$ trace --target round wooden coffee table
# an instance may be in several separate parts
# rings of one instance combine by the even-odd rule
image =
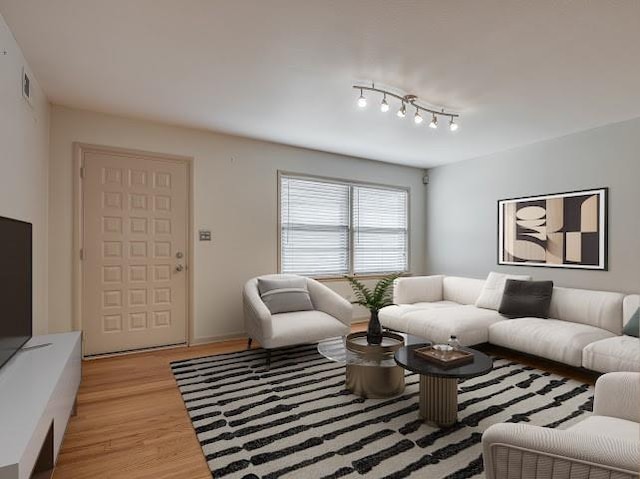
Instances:
[[[414,349],[424,347],[426,344],[415,344],[402,347],[397,350],[394,356],[396,363],[407,370],[420,374],[419,411],[421,419],[430,424],[441,426],[448,426],[454,424],[457,420],[457,385],[458,379],[479,376],[490,372],[493,366],[492,359],[482,352],[469,348],[460,348],[475,355],[472,363],[445,369],[415,354]]]

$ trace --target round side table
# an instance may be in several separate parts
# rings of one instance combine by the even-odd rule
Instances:
[[[395,354],[394,359],[401,367],[420,374],[419,408],[420,418],[430,424],[441,426],[449,426],[457,422],[457,387],[458,379],[479,376],[490,372],[493,366],[492,359],[482,352],[469,348],[460,348],[471,353],[475,356],[473,362],[452,368],[443,368],[415,354],[413,350],[426,345],[410,345],[399,348]]]
[[[378,345],[371,345],[367,343],[366,332],[355,332],[343,338],[334,338],[319,342],[318,347],[319,353],[333,361],[346,363],[345,383],[348,390],[357,395],[368,398],[383,398],[395,396],[401,394],[405,389],[404,370],[394,361],[394,353],[405,345],[406,336],[390,332],[384,332],[382,343]]]

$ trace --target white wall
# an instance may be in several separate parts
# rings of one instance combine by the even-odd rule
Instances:
[[[422,170],[203,131],[182,128],[53,106],[52,111],[50,201],[50,331],[65,331],[71,329],[72,273],[72,142],[80,142],[194,157],[194,229],[212,229],[213,242],[195,242],[193,263],[195,270],[195,341],[201,341],[243,334],[241,287],[249,277],[277,271],[277,171],[282,170],[411,187],[411,271],[422,274],[424,262],[424,187],[422,183]],[[350,292],[344,282],[329,282],[329,286],[345,294]]]
[[[429,272],[470,276],[483,278],[492,270],[530,274],[536,279],[554,280],[560,286],[640,293],[640,118],[582,132],[473,160],[429,170],[430,183],[427,189],[427,263]],[[497,201],[501,199],[587,189],[609,186],[609,272],[514,266],[497,266]]]
[[[23,99],[21,89],[22,67],[30,71],[23,55],[4,19],[0,15],[0,216],[10,217],[33,223],[34,325],[34,335],[47,333],[47,207],[48,185],[49,129],[49,102],[37,84],[35,77],[31,74],[32,107]],[[4,50],[7,54],[1,55]]]

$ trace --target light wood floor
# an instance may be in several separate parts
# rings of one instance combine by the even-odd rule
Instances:
[[[170,349],[88,361],[83,362],[82,381],[78,397],[77,415],[70,420],[53,479],[152,478],[210,479],[211,475],[205,461],[169,366],[170,361],[243,350],[246,346],[246,340],[233,340],[216,344]],[[524,357],[514,359],[586,382],[593,382],[593,378],[578,371]],[[358,324],[353,329],[362,331],[366,325]]]
[[[77,415],[70,420],[55,470],[54,479],[121,479],[153,478],[210,479],[211,475],[169,367],[171,361],[244,350],[247,342],[243,339],[191,347],[184,347],[92,360],[83,362],[82,382],[79,390]],[[366,323],[357,323],[351,328],[357,332],[366,328]]]
[[[184,347],[88,361],[83,362],[82,382],[79,390],[77,415],[71,418],[55,470],[54,479],[115,478],[160,478],[211,479],[211,474],[205,461],[169,366],[170,361],[243,350],[246,346],[246,339],[188,348]]]

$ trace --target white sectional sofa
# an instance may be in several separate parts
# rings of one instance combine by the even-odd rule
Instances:
[[[446,276],[402,277],[394,283],[394,305],[382,309],[379,314],[381,324],[386,328],[415,335],[434,342],[446,342],[451,335],[456,335],[463,345],[489,343],[571,365],[600,372],[623,371],[640,371],[640,339],[622,334],[623,326],[640,304],[640,295],[626,296],[620,293],[554,287],[549,319],[533,318],[507,319],[494,310],[475,307],[475,303],[483,288],[485,280]]]

